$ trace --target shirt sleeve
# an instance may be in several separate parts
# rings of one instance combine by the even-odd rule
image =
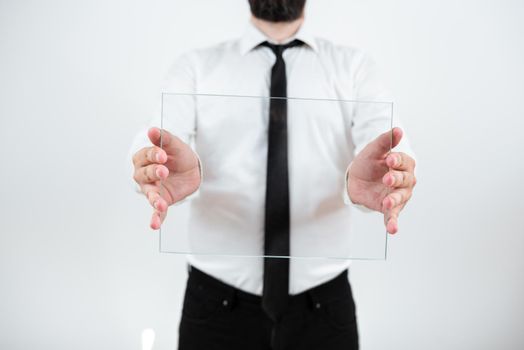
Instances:
[[[190,145],[197,157],[199,165],[201,181],[203,178],[203,167],[200,158],[195,150],[196,120],[195,97],[190,95],[196,91],[195,86],[195,76],[194,67],[195,61],[190,54],[185,54],[177,59],[171,67],[162,83],[159,96],[160,96],[158,107],[154,115],[135,137],[128,153],[128,159],[131,166],[131,180],[134,169],[132,162],[133,155],[142,148],[151,146],[151,143],[147,135],[148,129],[152,127],[157,127],[168,131],[179,138],[184,142]],[[177,204],[200,195],[198,190]],[[138,186],[133,181],[135,189],[140,192]]]
[[[402,127],[399,119],[394,113],[393,97],[381,79],[376,63],[368,56],[364,54],[360,54],[358,60],[357,67],[353,77],[356,101],[353,112],[353,116],[351,124],[351,136],[355,147],[353,156],[355,156],[368,144],[381,134],[389,130],[393,127]],[[406,132],[398,145],[393,150],[397,152],[403,152],[415,158],[414,152],[412,151]],[[345,182],[345,192],[343,196],[345,204],[353,204],[349,198],[348,187],[348,174],[351,164],[349,164],[346,171]],[[358,207],[362,209],[366,209],[358,204]]]

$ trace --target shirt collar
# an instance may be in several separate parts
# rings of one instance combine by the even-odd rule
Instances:
[[[249,21],[249,23],[240,41],[240,52],[243,56],[263,42],[267,41],[271,43],[274,43],[251,22],[253,21]],[[317,51],[317,47],[315,39],[311,34],[308,29],[304,22],[299,29],[295,35],[287,41],[285,43],[289,42],[295,39],[301,40],[303,42],[308,46],[315,51]]]

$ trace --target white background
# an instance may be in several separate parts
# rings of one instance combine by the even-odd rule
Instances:
[[[158,255],[156,234],[147,229],[150,211],[147,203],[133,192],[127,177],[126,151],[136,131],[149,119],[159,103],[158,86],[172,60],[182,52],[241,35],[249,15],[246,0],[42,1],[0,0],[0,349],[139,349],[141,329],[152,326],[157,334],[157,349],[174,349],[185,277],[184,257]],[[519,0],[450,0],[428,1],[404,0],[309,0],[307,16],[315,33],[339,43],[363,48],[375,58],[396,97],[396,115],[402,118],[419,158],[419,182],[414,199],[401,218],[401,232],[391,240],[388,262],[356,262],[350,273],[358,306],[362,350],[403,349],[524,349],[524,98],[524,3]]]

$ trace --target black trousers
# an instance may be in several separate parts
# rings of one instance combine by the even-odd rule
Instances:
[[[179,331],[179,350],[284,350],[318,350],[351,350],[358,349],[358,336],[354,302],[346,270],[331,281],[297,295],[290,296],[290,305],[288,311],[276,325],[266,316],[261,306],[261,297],[241,291],[216,279],[190,266]]]

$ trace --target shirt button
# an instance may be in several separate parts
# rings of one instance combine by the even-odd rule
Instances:
[[[315,306],[316,309],[320,309],[321,305],[320,303],[316,303]]]
[[[223,304],[224,307],[228,306],[229,303],[228,300],[223,300],[222,304]]]

